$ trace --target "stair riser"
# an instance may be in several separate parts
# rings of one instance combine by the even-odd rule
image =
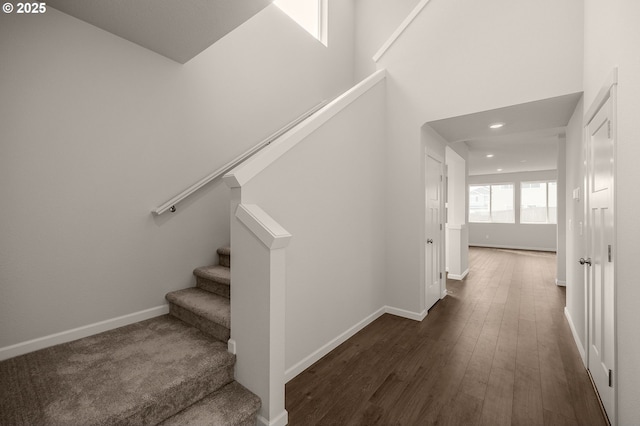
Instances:
[[[226,284],[219,283],[208,279],[196,276],[196,286],[202,289],[218,295],[223,297],[230,298],[230,285]]]
[[[158,425],[161,426],[256,426],[256,417],[261,405],[260,399],[235,381],[219,390]]]
[[[164,401],[161,404],[151,401],[147,407],[129,417],[122,424],[138,425],[145,424],[156,424],[176,414],[205,397],[230,383],[234,380],[234,366],[227,366],[217,370],[214,374],[202,376],[195,380],[191,380],[172,389],[172,396],[170,401]]]
[[[196,314],[173,303],[170,303],[170,314],[179,319],[197,328],[203,332],[223,342],[227,342],[230,337],[230,329],[224,326],[201,317]]]

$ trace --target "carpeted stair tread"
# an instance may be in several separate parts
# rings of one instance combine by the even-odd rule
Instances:
[[[205,319],[221,325],[228,329],[230,328],[230,300],[224,297],[209,292],[196,287],[192,287],[168,293],[165,298],[170,302]]]
[[[226,285],[230,285],[230,268],[224,266],[218,265],[211,265],[213,266],[208,266],[196,268],[193,272],[195,276],[209,280]]]
[[[227,345],[213,339],[181,321],[166,315],[71,342],[55,346],[0,362],[0,425],[92,425],[155,424],[172,416],[233,381],[233,365],[236,358],[227,352]]]
[[[223,388],[197,402],[179,413],[163,422],[159,426],[247,426],[256,424],[256,415],[261,405],[260,399],[255,395],[238,383],[234,381]]]
[[[223,255],[230,256],[231,252],[231,248],[229,247],[222,247],[217,249],[217,253],[220,255]]]

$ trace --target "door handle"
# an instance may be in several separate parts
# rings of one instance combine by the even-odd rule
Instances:
[[[427,243],[429,244],[433,244],[433,239],[427,239]]]
[[[581,258],[580,257],[579,262],[581,265],[586,265],[591,266],[591,258],[583,259],[585,258]]]

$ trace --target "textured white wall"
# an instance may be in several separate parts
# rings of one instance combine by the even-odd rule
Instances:
[[[423,207],[420,203],[422,188],[420,154],[420,128],[426,122],[582,91],[582,45],[583,33],[582,0],[559,1],[547,0],[532,2],[454,0],[430,2],[416,19],[378,63],[378,67],[387,69],[389,140],[387,160],[389,173],[387,185],[388,249],[389,305],[416,312],[420,302],[415,296],[420,283],[421,262],[419,246]]]
[[[317,42],[276,7],[271,5],[187,64],[181,65],[50,8],[42,15],[0,14],[0,199],[4,200],[0,232],[0,348],[164,304],[164,293],[192,284],[191,270],[198,266],[215,262],[215,248],[229,243],[229,191],[222,181],[214,182],[178,207],[178,213],[154,219],[149,211],[273,132],[321,100],[338,95],[353,84],[353,2],[338,1],[331,4],[330,49]]]
[[[618,424],[623,425],[637,424],[640,414],[640,342],[638,336],[640,288],[636,269],[640,233],[638,185],[640,181],[640,169],[637,162],[640,157],[640,66],[638,51],[640,43],[640,27],[637,22],[640,15],[640,2],[629,0],[585,0],[585,33],[584,104],[587,110],[614,66],[618,66],[619,74],[617,113],[617,135],[616,218],[617,222],[616,245],[616,277],[618,370],[615,377],[618,381]]]
[[[381,82],[314,132],[242,187],[242,203],[258,205],[291,234],[292,238],[286,250],[286,369],[290,369],[383,307],[385,291],[385,243],[384,220],[385,208],[383,191],[385,175],[385,86]]]

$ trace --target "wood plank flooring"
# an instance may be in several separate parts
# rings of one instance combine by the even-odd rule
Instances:
[[[565,289],[555,285],[555,255],[551,253],[479,248],[470,248],[470,273],[464,281],[448,280],[449,295],[434,306],[424,321],[418,322],[385,314],[292,380],[286,386],[286,406],[290,425],[597,425],[607,425],[601,413],[597,399],[581,361],[563,312],[565,304]]]

